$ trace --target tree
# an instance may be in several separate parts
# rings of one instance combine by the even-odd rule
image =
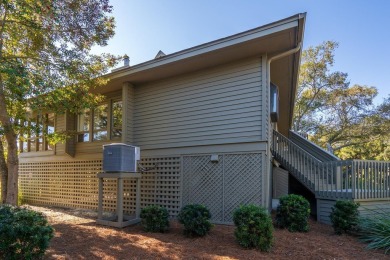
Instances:
[[[353,128],[357,133],[357,129],[361,131],[360,135],[358,134],[355,136],[351,135],[350,138],[344,147],[341,147],[338,152],[338,156],[344,159],[352,158],[382,160],[390,161],[390,96],[380,104],[374,107],[367,116],[360,121],[360,124]],[[364,132],[360,129],[366,130]]]
[[[328,41],[316,47],[310,47],[302,52],[302,56],[296,102],[294,112],[293,129],[296,131],[302,131],[310,133],[315,130],[318,125],[318,120],[317,113],[326,107],[330,98],[329,94],[335,91],[348,88],[347,74],[340,72],[329,72],[334,63],[334,52],[339,43]]]
[[[293,130],[308,133],[311,140],[323,147],[331,146],[336,155],[344,159],[383,159],[383,154],[389,139],[389,127],[390,117],[383,114],[388,107],[389,100],[378,106],[373,106],[373,100],[378,93],[375,87],[356,85],[350,86],[347,80],[347,74],[340,72],[331,72],[330,70],[334,63],[334,53],[337,43],[333,42],[325,42],[320,45],[303,51],[297,99],[294,118]]]
[[[8,187],[6,203],[17,204],[18,162],[17,139],[23,128],[22,122],[27,119],[27,108],[36,111],[48,110],[59,113],[66,110],[75,112],[96,102],[97,97],[89,93],[89,89],[106,83],[106,79],[101,76],[117,62],[117,57],[108,54],[96,55],[91,55],[90,51],[93,45],[105,46],[114,33],[114,18],[109,16],[112,9],[107,0],[1,0],[0,5],[0,123],[3,128],[7,146]]]

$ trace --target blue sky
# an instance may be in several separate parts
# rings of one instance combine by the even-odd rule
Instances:
[[[379,93],[376,102],[380,102],[390,94],[390,1],[384,0],[376,0],[366,1],[358,0],[340,1],[328,0],[324,1],[304,0],[234,0],[139,0],[111,0],[117,25],[116,34],[106,48],[96,48],[93,52],[107,52],[120,55],[126,54],[130,56],[131,65],[152,59],[160,49],[167,54],[247,30],[303,12],[307,12],[307,16],[304,40],[304,48],[317,45],[326,40],[334,40],[340,43],[335,56],[336,60],[334,70],[339,70],[348,73],[351,84],[358,84],[378,87]]]

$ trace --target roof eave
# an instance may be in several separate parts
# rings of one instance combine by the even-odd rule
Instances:
[[[223,38],[187,49],[167,55],[156,60],[150,60],[133,66],[120,68],[117,69],[113,72],[106,74],[105,77],[109,77],[111,79],[119,78],[131,74],[154,68],[182,60],[199,55],[214,51],[237,44],[252,40],[258,38],[264,37],[280,31],[299,26],[299,21],[305,14],[298,14],[288,18],[259,27],[247,31]]]

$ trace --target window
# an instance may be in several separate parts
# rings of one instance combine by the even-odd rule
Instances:
[[[78,115],[77,125],[78,139],[77,137],[78,142],[104,141],[105,140],[120,140],[122,135],[122,101],[119,99],[109,99],[108,101],[96,107],[92,110],[88,109]]]
[[[54,113],[51,113],[46,115],[46,130],[47,134],[54,134],[55,130],[55,117]],[[50,151],[54,150],[54,144],[50,144],[46,138],[45,146],[45,150],[50,150]]]
[[[35,121],[30,121],[29,124],[29,130],[28,147],[28,152],[32,151],[36,151],[37,150],[36,139],[36,134],[37,130],[36,125],[36,119],[35,117]]]
[[[111,112],[112,118],[111,137],[112,140],[120,139],[122,135],[122,113],[123,109],[122,105],[122,101],[113,101],[112,104],[112,114]]]
[[[89,131],[90,129],[90,116],[91,114],[89,109],[86,110],[78,115],[78,120],[77,124],[78,130],[77,128],[78,134],[78,142],[88,142],[90,137]]]
[[[54,146],[50,144],[47,139],[47,134],[51,134],[54,133],[54,129],[55,125],[54,120],[55,117],[53,113],[48,113],[46,114],[40,114],[37,116],[33,117],[28,121],[24,122],[25,131],[22,134],[20,139],[19,148],[21,152],[31,152],[53,150]]]
[[[37,117],[36,132],[36,151],[43,151],[44,145],[44,127],[45,119],[46,115],[40,115]]]
[[[108,104],[103,104],[101,105],[100,105],[94,109],[93,118],[93,141],[103,140],[107,140],[108,138],[107,128],[108,126]]]

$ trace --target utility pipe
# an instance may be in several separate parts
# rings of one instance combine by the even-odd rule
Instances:
[[[268,58],[267,63],[267,84],[268,92],[270,89],[270,84],[271,82],[270,77],[270,72],[271,68],[270,68],[272,60],[273,61],[282,58],[295,53],[299,51],[301,49],[302,43],[301,41],[296,47],[287,51]],[[270,100],[270,98],[268,95],[268,100]]]
[[[268,93],[270,93],[270,85],[271,81],[270,77],[271,63],[273,61],[287,56],[293,54],[297,52],[301,49],[302,43],[303,42],[299,42],[297,46],[294,48],[282,53],[278,54],[267,59],[267,85]],[[270,192],[271,187],[269,187],[274,185],[272,183],[268,185],[266,185],[266,190],[265,194],[270,198],[271,198],[267,203],[270,208],[272,208],[271,202],[272,200],[272,195]],[[266,180],[266,183],[272,182],[272,178],[271,173],[272,175],[272,169],[268,169],[269,173],[269,178],[270,179]],[[271,100],[269,94],[267,96],[267,100]],[[270,133],[268,133],[268,136],[270,136]],[[270,139],[267,140],[270,141]]]

